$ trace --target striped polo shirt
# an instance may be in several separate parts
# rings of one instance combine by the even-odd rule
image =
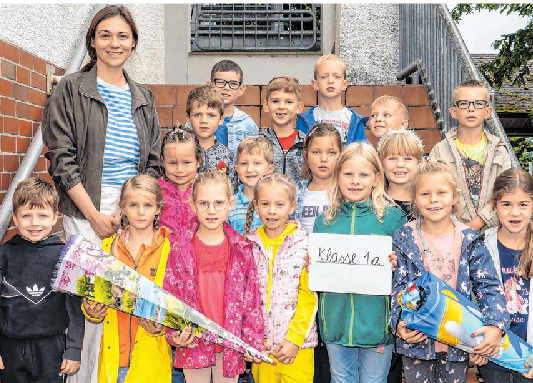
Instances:
[[[108,121],[106,134],[103,164],[102,184],[113,186],[120,186],[129,178],[137,174],[137,167],[139,160],[139,145],[137,129],[133,119],[131,107],[131,93],[128,83],[124,86],[116,86],[109,84],[98,78],[97,81],[97,88],[106,105],[108,113]]]
[[[229,213],[228,218],[228,223],[237,231],[242,235],[243,235],[246,219],[246,215],[247,211],[250,201],[243,193],[243,185],[241,184],[238,189],[238,192],[233,196],[235,200],[233,208]],[[251,230],[262,225],[262,223],[256,211],[254,211],[252,223],[250,229]]]

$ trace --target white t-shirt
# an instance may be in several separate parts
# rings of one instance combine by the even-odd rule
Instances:
[[[302,204],[302,212],[300,221],[303,226],[309,233],[313,233],[313,228],[316,217],[317,217],[328,209],[329,203],[327,190],[321,191],[309,191],[306,187],[306,189]]]
[[[333,124],[337,129],[340,133],[343,144],[346,144],[346,139],[349,129],[352,113],[348,108],[344,108],[338,111],[329,111],[317,106],[313,111],[313,116],[316,122],[317,123],[321,122],[325,122]]]

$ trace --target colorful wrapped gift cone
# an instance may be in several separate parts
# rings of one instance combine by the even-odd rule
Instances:
[[[52,289],[80,296],[106,305],[123,312],[151,320],[177,330],[181,330],[187,326],[191,326],[196,332],[197,336],[208,341],[234,349],[242,353],[246,352],[254,357],[270,363],[274,361],[202,314],[164,290],[148,279],[80,236],[70,236],[65,245],[58,262],[52,282]]]
[[[402,307],[401,319],[407,322],[406,327],[423,332],[431,338],[473,354],[473,349],[483,341],[483,334],[473,338],[471,334],[484,326],[483,317],[477,306],[431,273],[426,271],[421,277],[407,284],[406,288],[399,294],[398,300]],[[526,372],[523,365],[533,352],[532,347],[512,332],[508,332],[502,338],[498,354],[488,358],[493,362],[509,369],[522,373]]]

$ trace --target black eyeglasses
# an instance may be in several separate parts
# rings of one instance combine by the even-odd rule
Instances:
[[[471,103],[472,104],[473,104],[475,109],[484,109],[488,104],[488,102],[484,100],[466,101],[468,100],[460,100],[456,101],[455,106],[460,109],[468,109]]]
[[[223,88],[228,84],[230,89],[235,90],[239,89],[240,85],[241,87],[241,83],[242,82],[233,80],[231,81],[227,81],[223,79],[214,78],[212,81],[217,88]]]
[[[196,205],[199,212],[203,212],[209,209],[210,205],[212,204],[217,211],[224,211],[228,205],[228,201],[226,200],[216,200],[212,202],[202,200],[197,202]]]

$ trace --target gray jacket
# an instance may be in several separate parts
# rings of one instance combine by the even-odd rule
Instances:
[[[274,172],[284,174],[293,179],[296,184],[301,178],[301,170],[304,162],[303,151],[303,147],[305,136],[301,131],[297,131],[297,136],[296,136],[292,147],[285,154],[273,129],[269,127],[268,129],[263,129],[259,132],[259,136],[263,136],[272,144],[274,151],[274,160],[275,168]]]
[[[108,114],[105,104],[97,89],[96,65],[89,72],[78,72],[65,76],[59,83],[48,101],[43,113],[42,128],[43,140],[48,149],[45,157],[50,160],[49,173],[54,181],[60,197],[59,211],[68,216],[86,219],[66,192],[81,182],[98,211],[100,207],[101,182],[103,169],[103,160]],[[125,76],[130,88],[132,99],[132,115],[137,128],[140,150],[137,171],[158,177],[161,146],[161,132],[152,92],[133,80],[124,72]]]

